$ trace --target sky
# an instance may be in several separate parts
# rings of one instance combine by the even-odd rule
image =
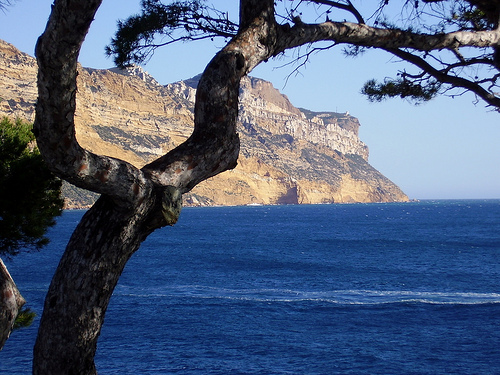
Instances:
[[[348,112],[360,120],[360,138],[370,149],[369,163],[395,183],[412,199],[500,199],[500,113],[494,112],[469,94],[454,98],[440,97],[419,106],[397,99],[372,104],[359,92],[366,81],[373,78],[382,79],[396,74],[396,62],[384,52],[372,50],[357,58],[345,57],[338,48],[314,54],[308,64],[293,75],[294,67],[286,63],[293,60],[294,52],[258,66],[250,75],[269,81],[290,99],[293,105],[315,111]],[[160,83],[166,84],[195,76],[203,71],[206,65],[224,43],[222,39],[171,45],[159,50],[143,68]],[[13,5],[0,12],[0,38],[12,44],[22,51],[33,56],[36,40],[43,31],[51,9],[52,0],[16,0]],[[139,0],[104,0],[82,48],[79,61],[83,66],[100,69],[113,67],[113,61],[104,55],[104,48],[110,41],[116,29],[116,21],[139,11]],[[230,11],[237,16],[236,1],[232,1]],[[216,3],[227,5],[227,0],[215,0]]]

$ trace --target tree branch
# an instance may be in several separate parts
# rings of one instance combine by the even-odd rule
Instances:
[[[361,25],[365,23],[364,19],[360,13],[353,5],[351,1],[347,0],[348,4],[340,3],[336,1],[324,0],[307,0],[313,3],[324,5],[326,5],[339,9],[345,10],[351,13]]]
[[[239,152],[239,140],[236,130],[240,79],[257,65],[271,56],[273,50],[264,42],[274,40],[268,36],[275,33],[276,24],[273,17],[274,4],[273,0],[242,0],[240,16],[243,25],[229,44],[213,58],[205,70],[197,88],[195,108],[195,126],[194,131],[187,141],[160,158],[142,168],[156,184],[177,186],[182,193],[189,191],[198,183],[219,173],[235,167]]]
[[[497,108],[500,108],[500,98],[485,89],[477,83],[464,78],[450,75],[442,71],[438,70],[432,66],[422,58],[405,51],[398,49],[384,49],[388,52],[418,67],[428,74],[435,78],[442,83],[448,84],[454,87],[458,87],[463,88],[476,94],[489,104]]]
[[[8,339],[13,328],[15,320],[18,314],[25,302],[25,300],[20,293],[14,281],[8,271],[1,258],[0,260],[0,349],[1,351],[7,339]]]
[[[282,28],[283,34],[280,38],[275,54],[276,55],[288,49],[319,41],[333,41],[337,43],[346,43],[361,46],[387,49],[408,48],[423,51],[446,49],[451,50],[466,46],[473,47],[497,47],[500,43],[500,30],[471,32],[461,31],[439,34],[431,34],[417,33],[396,29],[375,28],[367,25],[347,22],[333,22],[329,21],[318,24],[297,24],[291,28]]]
[[[76,140],[74,117],[76,105],[76,94],[77,60],[79,51],[91,22],[102,0],[89,0],[83,5],[80,13],[76,14],[69,4],[55,7],[44,34],[39,38],[36,49],[36,54],[39,68],[38,81],[39,94],[37,103],[34,130],[39,148],[48,165],[56,175],[80,187],[114,197],[117,201],[134,202],[141,200],[148,184],[143,173],[130,164],[114,158],[96,155],[82,148]]]

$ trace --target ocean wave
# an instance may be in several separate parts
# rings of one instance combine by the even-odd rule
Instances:
[[[282,289],[230,289],[196,285],[180,285],[162,288],[138,288],[123,286],[117,288],[116,295],[127,296],[139,298],[163,298],[212,299],[264,302],[276,302],[289,303],[310,301],[308,302],[329,303],[339,305],[369,305],[392,304],[409,304],[414,303],[444,305],[468,305],[491,304],[500,304],[500,293],[449,292],[424,291],[362,290],[305,291]]]

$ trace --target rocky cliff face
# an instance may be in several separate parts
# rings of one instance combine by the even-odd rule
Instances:
[[[242,146],[238,167],[202,183],[184,197],[187,205],[220,205],[360,202],[387,202],[408,200],[407,196],[394,184],[368,164],[368,147],[358,138],[359,121],[347,113],[318,113],[297,108],[268,82],[255,78],[247,77],[241,83],[239,130]],[[140,68],[135,68],[127,71],[80,68],[77,99],[77,137],[82,145],[96,153],[122,158],[140,167],[184,141],[192,131],[194,102],[197,78],[162,86]],[[20,52],[11,45],[0,41],[0,116],[21,117],[31,121],[34,119],[34,106],[36,99],[36,63],[33,58]],[[75,192],[69,192],[68,199],[75,199]]]

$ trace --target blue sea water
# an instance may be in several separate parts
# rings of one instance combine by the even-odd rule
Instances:
[[[100,374],[494,374],[500,374],[500,200],[474,201],[428,201],[399,204],[343,204],[339,205],[185,208],[177,225],[154,232],[129,262],[111,301],[99,343],[96,363]],[[40,313],[45,291],[68,237],[82,215],[82,211],[66,211],[50,234],[53,242],[40,253],[21,255],[6,263],[31,308]],[[31,352],[37,330],[36,323],[33,327],[14,332],[0,355],[0,374],[28,374],[31,370]]]

